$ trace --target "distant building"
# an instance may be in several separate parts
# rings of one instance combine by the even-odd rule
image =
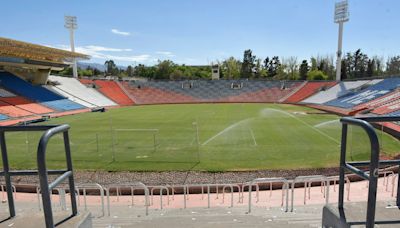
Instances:
[[[212,71],[212,75],[211,79],[214,80],[219,80],[220,78],[220,69],[218,64],[211,64]]]

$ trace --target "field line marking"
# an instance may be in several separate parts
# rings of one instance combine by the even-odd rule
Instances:
[[[249,127],[250,133],[252,137],[254,144],[254,146],[257,146],[257,143],[255,138],[254,133],[251,127]]]
[[[316,131],[322,135],[328,138],[338,144],[340,144],[340,142],[334,138],[321,131],[315,127],[309,124],[293,115],[283,110],[276,109],[272,109],[270,110],[274,110],[285,114],[297,120],[307,126]]]

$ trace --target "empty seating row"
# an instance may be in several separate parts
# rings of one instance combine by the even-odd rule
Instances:
[[[327,102],[338,98],[346,95],[350,93],[355,89],[359,88],[364,85],[370,82],[370,80],[362,80],[358,81],[349,81],[341,82],[339,83],[327,90],[321,91],[306,99],[301,102],[302,103],[319,104],[323,104]]]
[[[144,103],[158,103],[168,99],[168,103],[208,102],[277,102],[292,92],[297,87],[301,85],[301,82],[260,81],[256,80],[251,81],[245,80],[220,80],[218,81],[154,81],[134,83],[123,82],[124,87],[134,98],[135,102],[139,104]],[[146,96],[150,91],[157,95],[153,96]],[[164,98],[159,100],[157,94],[163,94]],[[157,98],[157,102],[150,99]]]
[[[0,88],[0,97],[12,97],[16,96],[16,95],[8,91],[3,88]]]
[[[357,110],[370,109],[376,108],[391,102],[395,100],[400,98],[400,89],[398,89],[394,91],[381,97],[371,101],[353,107],[353,109]]]
[[[388,78],[377,83],[372,83],[378,80],[372,80],[369,87],[365,87],[360,90],[353,93],[350,93],[346,95],[325,103],[325,105],[328,105],[337,107],[350,109],[357,105],[365,103],[383,96],[391,92],[400,87],[400,78]]]
[[[129,97],[122,89],[118,83],[114,81],[102,80],[95,80],[94,82],[97,87],[99,91],[119,105],[133,105],[134,103]]]
[[[55,111],[47,107],[36,103],[25,98],[18,96],[14,96],[16,97],[4,97],[0,98],[0,102],[1,101],[14,106],[21,109],[26,110],[34,114],[42,114],[54,112]]]
[[[393,113],[400,110],[400,98],[388,103],[387,103],[379,107],[375,108],[372,112],[372,113],[382,115],[384,115],[389,113]]]
[[[320,91],[324,91],[328,89],[336,84],[336,82],[332,81],[330,82],[307,82],[306,84],[284,101],[284,102],[289,103],[297,103],[303,100]]]
[[[64,97],[49,90],[39,85],[34,85],[10,73],[6,72],[0,72],[0,86],[15,94],[19,95],[28,99],[32,101],[37,102],[54,110],[59,111],[81,109],[86,108],[69,100]]]
[[[49,81],[55,83],[55,90],[57,90],[61,93],[62,90],[63,95],[76,102],[90,108],[99,106],[101,107],[112,106],[116,105],[115,103],[92,88],[87,87],[74,78],[63,77],[59,76],[55,76],[49,75]]]
[[[192,103],[201,102],[201,100],[192,97],[169,91],[165,91],[160,89],[154,88],[141,88],[131,87],[128,83],[124,82],[122,84],[129,93],[135,98],[135,102],[138,104],[156,104],[179,103]]]
[[[8,116],[1,114],[0,115],[0,121],[7,120],[8,118]]]
[[[17,118],[22,117],[29,116],[33,115],[33,113],[23,109],[17,107],[2,101],[0,101],[0,113],[4,115],[6,115],[10,117]]]

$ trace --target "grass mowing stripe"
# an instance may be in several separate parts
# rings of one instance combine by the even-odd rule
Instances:
[[[190,169],[208,171],[282,169],[319,168],[336,166],[339,158],[337,144],[333,139],[340,139],[340,124],[320,124],[329,121],[338,120],[337,116],[332,114],[314,115],[313,109],[301,106],[278,104],[183,104],[179,105],[164,105],[134,106],[108,110],[104,113],[85,113],[52,119],[42,124],[70,124],[70,131],[72,155],[75,169],[100,169],[110,171],[160,171],[177,170],[186,171]],[[37,167],[33,161],[41,133],[28,135],[29,143],[26,143],[26,133],[6,134],[11,169],[29,169]],[[148,145],[153,145],[153,140],[147,133],[123,133],[120,139],[124,141],[116,148],[117,161],[112,162],[112,146],[111,121],[114,128],[160,129],[157,139],[157,150],[155,151]],[[49,143],[49,168],[64,168],[63,146],[61,138],[57,137]],[[355,159],[364,160],[368,158],[368,150],[363,132],[354,131]],[[383,133],[384,149],[385,153],[394,156],[399,152],[400,142]],[[291,114],[296,112],[305,114],[301,116]],[[317,129],[309,125],[318,125]]]
[[[283,113],[293,118],[307,126],[312,129],[316,131],[322,135],[337,143],[338,144],[340,144],[340,142],[332,137],[321,131],[315,127],[311,125],[310,125],[302,120],[291,114],[285,111],[276,109],[270,109],[272,110]]]

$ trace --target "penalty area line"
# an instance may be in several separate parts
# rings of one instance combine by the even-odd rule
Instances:
[[[254,146],[257,146],[257,143],[255,138],[254,133],[251,127],[249,127],[250,133],[252,137],[254,144]]]

